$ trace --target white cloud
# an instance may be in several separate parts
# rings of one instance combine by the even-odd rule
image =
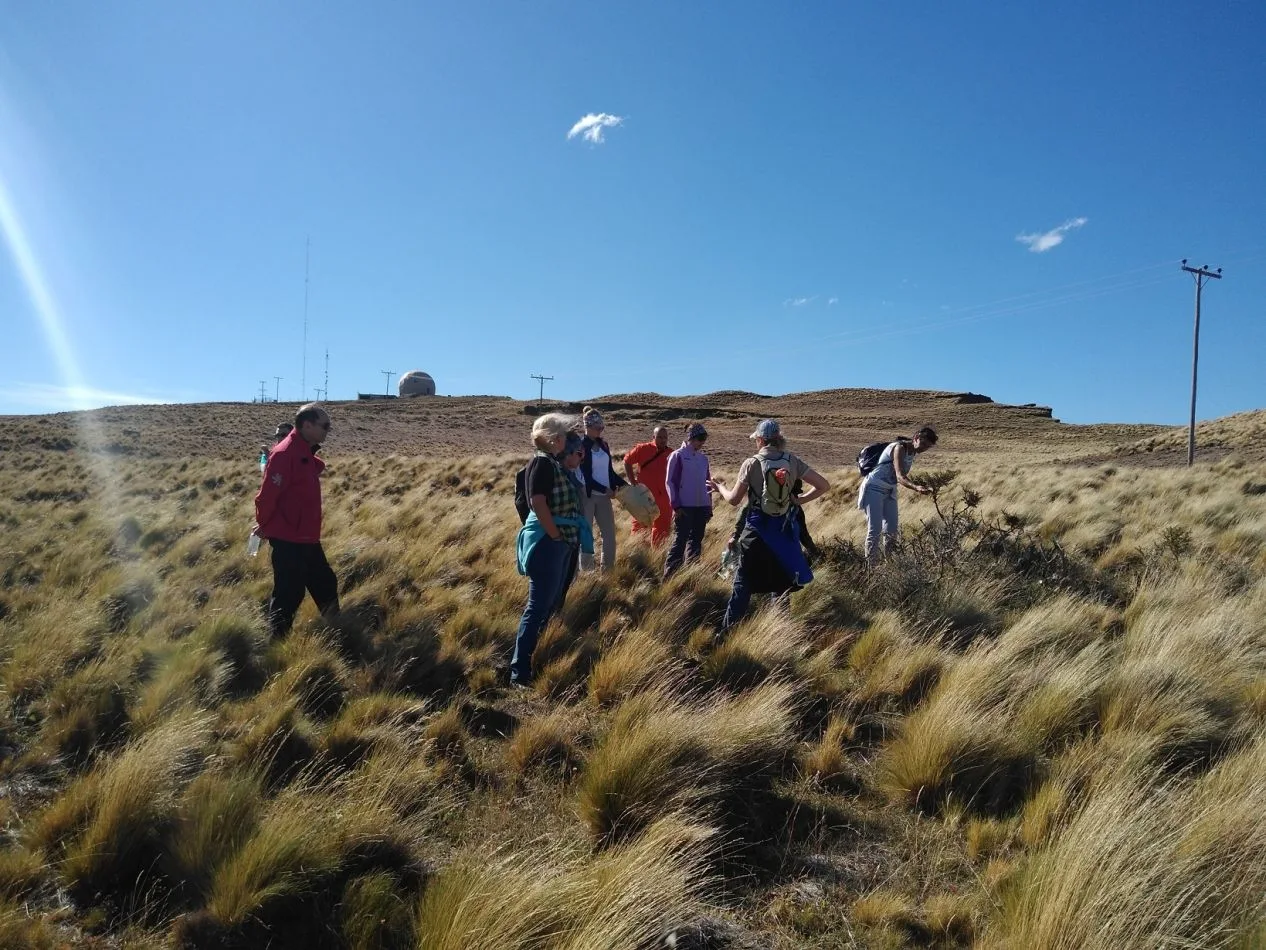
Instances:
[[[818,294],[813,296],[789,298],[784,301],[783,305],[793,307],[802,307],[807,305],[818,299]]]
[[[834,296],[827,300],[828,305],[835,305],[839,302],[839,298]]]
[[[149,395],[119,393],[86,386],[70,386],[41,383],[18,383],[0,390],[0,403],[31,412],[52,412],[98,408],[106,406],[155,404],[168,403],[170,399]]]
[[[595,114],[589,113],[583,117],[572,126],[567,135],[569,140],[579,135],[585,140],[593,144],[602,144],[604,140],[604,129],[617,127],[624,121],[623,117],[604,113]]]
[[[1063,242],[1066,234],[1071,231],[1085,225],[1089,219],[1083,216],[1068,220],[1063,224],[1042,233],[1021,234],[1016,237],[1017,241],[1027,245],[1031,252],[1040,253],[1050,250]]]

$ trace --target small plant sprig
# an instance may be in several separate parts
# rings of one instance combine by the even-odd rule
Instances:
[[[922,488],[929,489],[934,506],[942,520],[946,520],[946,515],[942,510],[939,503],[941,492],[952,484],[960,473],[956,470],[934,470],[920,473],[909,476],[909,480]],[[977,504],[979,501],[979,495],[972,493]],[[967,507],[975,507],[975,504],[968,503]]]

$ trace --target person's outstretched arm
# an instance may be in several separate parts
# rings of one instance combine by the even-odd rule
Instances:
[[[892,460],[894,474],[899,484],[921,494],[929,494],[931,489],[918,485],[911,481],[903,474],[904,462],[908,449],[906,443],[900,441],[894,450]]]

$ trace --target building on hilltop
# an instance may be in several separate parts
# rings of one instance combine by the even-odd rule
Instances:
[[[415,370],[406,373],[399,378],[398,385],[398,393],[400,397],[434,396],[436,392],[435,380],[426,372]]]

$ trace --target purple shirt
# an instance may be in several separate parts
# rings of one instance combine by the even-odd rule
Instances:
[[[705,487],[706,480],[710,478],[710,468],[708,456],[695,450],[686,442],[669,456],[666,478],[666,486],[671,506],[674,510],[683,507],[712,507],[711,495]]]

